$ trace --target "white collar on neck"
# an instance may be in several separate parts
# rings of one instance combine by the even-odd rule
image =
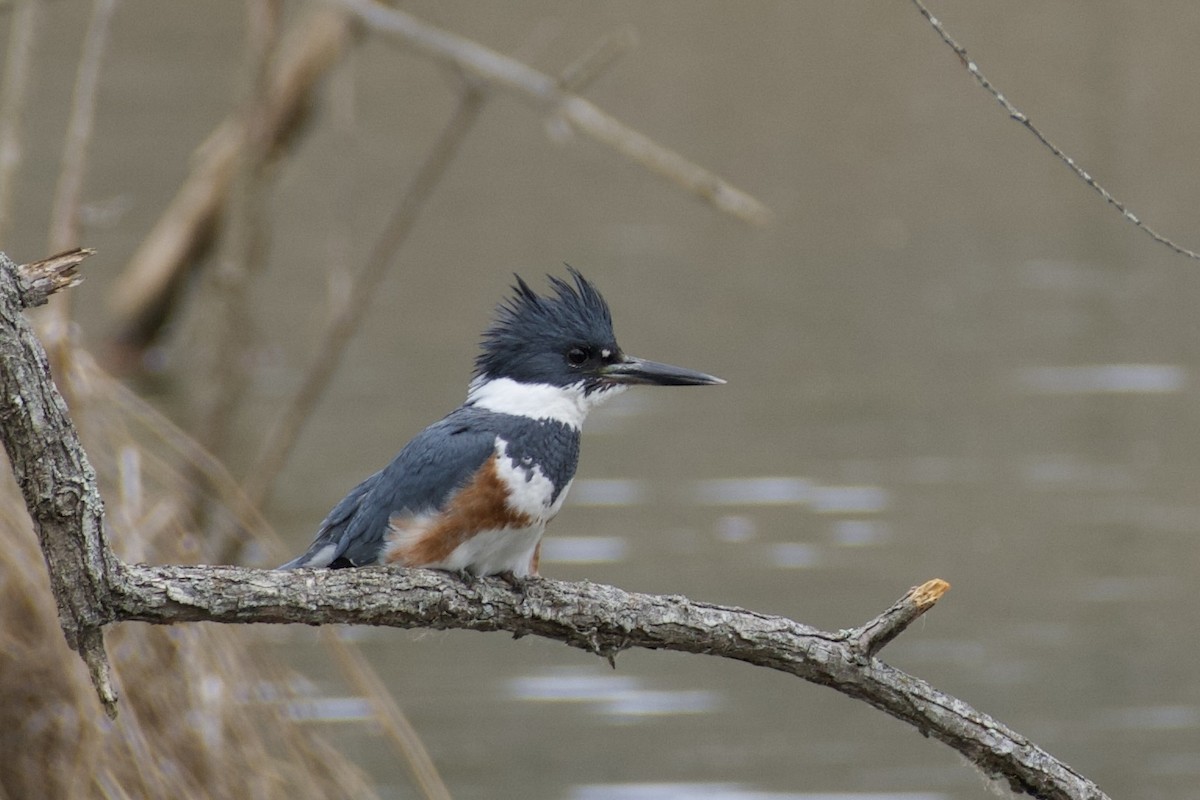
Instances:
[[[491,378],[482,375],[472,381],[469,388],[467,404],[499,413],[514,415],[536,420],[553,420],[579,430],[591,408],[601,401],[618,393],[626,387],[618,386],[589,394],[585,393],[582,382],[563,387],[541,383],[535,384],[523,383],[507,378]]]

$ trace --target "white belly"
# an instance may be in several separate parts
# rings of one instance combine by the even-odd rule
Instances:
[[[533,574],[531,568],[534,553],[545,529],[545,524],[523,528],[513,528],[479,532],[459,545],[442,561],[425,565],[429,567],[454,571],[467,571],[475,575],[484,576],[508,572],[517,577],[527,577]]]

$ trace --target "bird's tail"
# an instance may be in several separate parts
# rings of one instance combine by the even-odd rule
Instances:
[[[278,567],[277,569],[286,570],[301,568],[320,568],[330,566],[338,554],[336,544],[326,540],[322,537],[317,540],[304,554]]]
[[[322,521],[314,541],[302,555],[282,565],[277,569],[286,570],[301,568],[347,567],[362,563],[370,563],[374,550],[370,551],[365,560],[356,559],[353,553],[347,554],[347,549],[363,538],[355,535],[355,519],[362,503],[381,474],[375,473],[357,486],[331,510],[328,516]],[[385,526],[381,524],[377,528],[381,529]],[[366,544],[374,544],[369,539]]]

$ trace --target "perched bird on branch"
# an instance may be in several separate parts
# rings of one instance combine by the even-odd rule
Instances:
[[[609,307],[596,288],[577,271],[568,267],[574,284],[551,276],[553,295],[539,296],[518,275],[512,296],[498,307],[493,325],[485,331],[466,403],[410,440],[389,465],[360,483],[327,515],[308,551],[280,568],[345,567],[384,563],[517,578],[537,575],[541,540],[547,524],[561,509],[577,468],[581,426],[592,407],[632,385],[680,386],[721,384],[722,380],[707,374],[627,356],[616,342]]]

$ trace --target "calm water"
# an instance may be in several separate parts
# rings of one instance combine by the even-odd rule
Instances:
[[[1200,265],[1171,255],[1123,222],[983,95],[908,3],[416,3],[406,5],[426,18],[556,72],[603,34],[632,22],[642,43],[586,93],[604,109],[752,191],[775,210],[776,223],[762,231],[730,221],[585,139],[551,140],[542,119],[509,97],[495,98],[371,308],[362,331],[284,474],[269,516],[298,552],[331,504],[419,429],[462,400],[476,338],[515,269],[534,280],[569,260],[606,290],[626,350],[726,377],[724,388],[630,392],[589,421],[578,485],[546,544],[543,573],[750,607],[834,629],[863,623],[912,585],[939,576],[954,586],[940,606],[884,651],[885,659],[996,716],[1124,799],[1200,798],[1200,599],[1195,590],[1200,564]],[[962,800],[1004,795],[947,748],[855,701],[792,678],[715,659],[629,651],[612,670],[602,661],[551,642],[474,634],[354,631],[424,738],[455,797],[587,800]],[[1193,3],[1054,5],[960,2],[934,9],[986,72],[1026,112],[1152,225],[1198,247],[1200,8]],[[257,291],[260,331],[253,407],[237,422],[251,453],[263,427],[299,380],[324,319],[329,263],[359,264],[411,169],[454,104],[445,74],[395,47],[368,41],[327,92],[353,108],[348,132],[323,115],[277,179],[270,269]],[[85,241],[101,249],[77,298],[87,338],[98,343],[107,329],[104,292],[185,170],[186,156],[225,110],[238,63],[241,16],[235,4],[181,9],[126,0],[116,20],[87,192],[94,219]],[[62,2],[49,10],[58,34],[43,52],[31,120],[44,135],[28,145],[20,232],[6,247],[17,259],[39,257],[82,11]],[[318,717],[395,798],[414,796],[406,772],[338,681],[309,630],[267,637],[313,679],[314,702],[296,711]],[[167,347],[172,379],[164,404],[186,419],[204,321],[193,303]]]

